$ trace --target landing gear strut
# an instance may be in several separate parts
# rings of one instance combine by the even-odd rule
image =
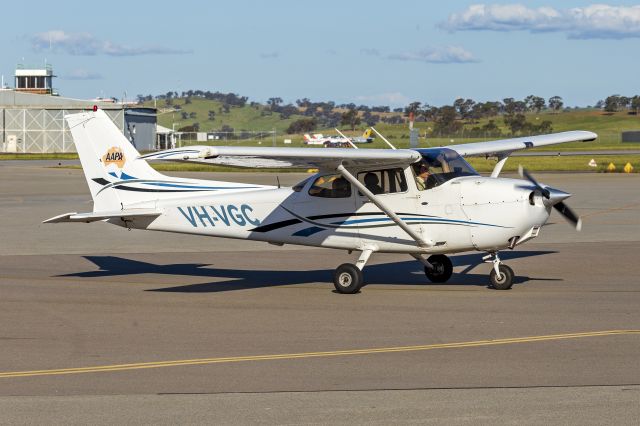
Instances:
[[[497,252],[493,252],[482,258],[484,262],[493,263],[493,267],[490,273],[490,281],[493,288],[497,290],[507,290],[511,288],[513,284],[514,272],[509,266],[502,264],[502,263]]]
[[[335,270],[334,277],[334,286],[337,292],[343,294],[353,294],[358,293],[360,289],[364,284],[362,271],[373,251],[373,249],[364,249],[356,264],[346,263],[341,265]]]

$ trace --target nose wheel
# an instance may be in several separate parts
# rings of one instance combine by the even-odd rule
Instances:
[[[412,254],[413,257],[424,265],[424,271],[427,278],[434,283],[445,283],[451,278],[453,271],[453,266],[451,260],[447,256],[440,254],[430,256],[428,259],[424,259],[421,254]]]
[[[425,266],[424,270],[426,276],[431,282],[436,283],[444,283],[448,281],[452,275],[453,269],[451,260],[447,256],[443,255],[431,255],[427,260],[431,265],[431,267]]]
[[[514,272],[509,266],[503,264],[500,259],[497,252],[493,252],[483,258],[484,261],[493,263],[493,267],[489,276],[492,287],[497,290],[507,290],[511,288],[513,284]]]

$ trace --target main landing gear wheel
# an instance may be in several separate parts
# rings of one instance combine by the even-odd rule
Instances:
[[[353,264],[347,263],[341,265],[335,270],[334,277],[334,285],[337,292],[343,294],[355,294],[359,291],[363,283],[363,276],[361,270]]]
[[[500,264],[498,267],[500,273],[499,277],[494,268],[492,268],[490,275],[490,280],[492,285],[494,289],[501,290],[507,290],[511,288],[513,284],[514,272],[510,267],[506,265]]]
[[[453,267],[451,261],[447,256],[443,255],[431,255],[427,260],[434,268],[429,268],[425,266],[425,274],[430,281],[434,283],[443,283],[449,280],[451,276],[453,271]]]

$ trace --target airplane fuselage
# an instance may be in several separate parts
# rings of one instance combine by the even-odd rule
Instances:
[[[138,207],[153,207],[161,210],[162,214],[156,218],[136,221],[128,225],[135,228],[229,238],[257,240],[278,244],[293,244],[362,251],[364,247],[374,247],[377,252],[428,253],[452,253],[473,250],[496,251],[512,244],[514,237],[521,242],[536,235],[538,230],[548,219],[550,210],[530,188],[522,187],[523,181],[519,180],[476,176],[456,178],[425,191],[419,191],[411,185],[405,192],[378,195],[407,223],[434,244],[429,247],[418,248],[412,239],[364,196],[353,190],[351,197],[319,199],[308,194],[312,178],[300,189],[270,187],[240,192],[221,191],[211,194],[148,202]]]

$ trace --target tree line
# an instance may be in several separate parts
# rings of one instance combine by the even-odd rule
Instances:
[[[189,99],[194,97],[221,102],[225,105],[241,107],[245,106],[248,100],[248,97],[239,95],[234,93],[227,93],[196,90],[189,90],[187,91],[183,91],[179,94],[175,91],[171,91],[156,96],[150,95],[137,95],[137,102],[142,103],[152,101],[155,99],[160,100],[164,100],[167,105],[173,105],[173,100],[179,98],[185,98]]]
[[[171,91],[157,96],[147,95],[137,95],[138,101],[142,103],[157,99],[164,100],[165,104],[179,111],[182,107],[173,101],[179,98],[184,98],[184,104],[190,104],[192,98],[198,98],[217,101],[222,104],[217,111],[209,110],[207,120],[215,121],[217,114],[229,113],[231,108],[248,106],[260,110],[262,116],[278,114],[280,119],[298,118],[291,123],[286,132],[291,134],[309,132],[319,128],[329,128],[343,126],[353,129],[362,124],[373,126],[381,122],[391,124],[402,124],[407,122],[411,115],[416,122],[430,123],[429,130],[432,136],[451,136],[463,134],[468,137],[481,136],[502,136],[504,127],[510,135],[518,135],[536,133],[548,133],[553,131],[551,122],[547,120],[532,122],[528,120],[529,114],[545,111],[556,113],[563,111],[565,101],[559,96],[553,96],[547,99],[534,95],[527,96],[523,99],[506,98],[501,100],[481,102],[466,98],[459,98],[449,105],[435,106],[416,101],[394,109],[384,105],[371,106],[348,103],[338,104],[332,101],[313,101],[308,98],[297,99],[294,103],[285,103],[281,97],[272,97],[267,100],[266,105],[256,102],[248,102],[248,97],[237,94],[197,90]],[[640,96],[611,95],[595,104],[595,108],[611,113],[626,111],[635,114],[640,113]],[[184,120],[197,118],[194,112],[189,113],[182,111],[180,117]],[[199,129],[199,124],[195,123],[188,128]],[[234,130],[225,125],[226,130]]]
[[[549,133],[553,131],[551,121],[545,120],[539,123],[528,122],[526,114],[532,112],[538,113],[546,109],[556,112],[562,111],[564,103],[561,97],[554,96],[546,100],[540,96],[531,95],[522,100],[507,98],[500,101],[477,102],[471,99],[458,98],[452,104],[438,107],[415,101],[403,108],[393,109],[394,114],[387,114],[393,111],[387,106],[370,107],[351,104],[336,105],[332,102],[313,102],[306,98],[295,101],[303,114],[312,118],[295,120],[287,129],[287,133],[298,133],[306,131],[312,131],[317,127],[334,127],[337,123],[354,128],[363,122],[370,126],[383,122],[391,124],[404,124],[410,116],[417,122],[428,122],[432,124],[430,128],[431,136],[450,136],[463,134],[469,137],[479,136],[502,137],[501,128],[493,118],[500,116],[512,135],[535,133]],[[322,121],[335,107],[345,111],[332,117],[331,126]],[[472,126],[484,119],[489,119],[484,125]]]
[[[613,113],[625,110],[637,115],[640,111],[640,95],[636,95],[632,97],[629,97],[616,94],[609,96],[605,99],[597,102],[595,107],[609,113]]]
[[[504,124],[514,135],[528,133],[547,133],[552,131],[551,122],[547,120],[535,124],[527,121],[525,113],[532,112],[540,113],[544,108],[558,113],[564,105],[562,97],[554,96],[546,100],[542,97],[531,95],[522,100],[507,97],[501,101],[477,102],[471,99],[458,98],[451,105],[435,106],[415,101],[404,107],[392,109],[388,106],[381,105],[377,106],[357,105],[353,103],[336,104],[332,101],[313,101],[308,98],[297,99],[294,103],[285,103],[281,97],[272,97],[267,100],[266,105],[251,101],[248,105],[261,111],[261,115],[278,114],[281,119],[288,119],[294,116],[304,116],[291,123],[286,132],[290,134],[308,132],[320,128],[328,128],[343,126],[354,129],[363,123],[368,126],[373,126],[381,122],[392,124],[404,124],[411,115],[416,122],[432,122],[431,136],[442,136],[455,135],[463,133],[469,136],[498,136],[502,134],[500,127],[493,118],[501,116]],[[198,98],[217,101],[222,104],[217,111],[209,110],[207,119],[214,122],[217,114],[229,113],[231,108],[247,106],[248,98],[237,94],[196,90],[190,90],[182,92],[170,91],[155,97],[180,112],[183,107],[173,101],[179,98],[184,98],[184,105],[190,104],[192,98]],[[183,131],[198,131],[201,126],[197,122],[179,129]],[[197,113],[181,111],[181,119],[197,119]],[[151,95],[138,95],[138,102],[148,102],[155,98]],[[483,119],[489,119],[485,124],[474,126]],[[617,99],[619,106],[625,101]],[[233,131],[228,125],[224,130]]]

